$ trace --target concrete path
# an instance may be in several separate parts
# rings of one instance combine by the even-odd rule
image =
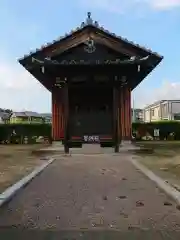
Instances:
[[[60,158],[53,163],[40,175],[36,178],[10,202],[0,210],[0,236],[8,237],[4,234],[12,234],[13,240],[18,234],[18,239],[48,239],[118,239],[122,236],[122,239],[180,239],[180,211],[176,208],[176,204],[172,201],[149,180],[128,161],[128,156],[124,154],[118,155],[107,155],[87,156],[76,156]],[[67,230],[62,233],[61,230]],[[99,230],[94,232],[93,230]]]

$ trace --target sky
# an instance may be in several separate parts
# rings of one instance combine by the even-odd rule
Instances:
[[[134,107],[143,107],[156,101],[162,99],[180,99],[180,73],[179,69],[180,63],[180,0],[45,0],[33,0],[29,1],[17,0],[1,0],[0,3],[0,98],[0,108],[9,108],[17,111],[28,110],[42,112],[51,112],[51,94],[16,61],[24,55],[48,42],[56,39],[80,25],[85,19],[88,11],[92,12],[92,18],[108,30],[148,48],[164,56],[162,63],[133,91],[132,96]]]

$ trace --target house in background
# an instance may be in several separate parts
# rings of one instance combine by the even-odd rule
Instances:
[[[132,122],[143,122],[144,121],[143,116],[143,109],[136,109],[138,108],[130,110],[132,111]]]
[[[143,112],[144,117],[144,121],[147,122],[159,121],[164,120],[162,121],[169,120],[180,120],[180,100],[162,100],[157,102],[156,102],[144,108]]]
[[[13,112],[10,118],[10,123],[15,124],[27,123],[30,124],[28,123],[38,124],[42,124],[44,121],[43,117],[38,113],[34,112],[26,111],[22,112]]]
[[[38,123],[36,124],[40,124],[44,123],[44,120],[42,115],[36,112],[27,111],[23,112],[29,117],[30,122],[35,124]]]
[[[41,115],[44,119],[44,123],[51,124],[52,124],[52,114],[50,113],[42,113]]]

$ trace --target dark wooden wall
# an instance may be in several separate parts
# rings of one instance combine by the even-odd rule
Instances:
[[[119,114],[118,125],[119,123],[118,129],[119,139],[126,140],[131,140],[132,132],[131,128],[132,124],[131,119],[131,91],[129,87],[125,86],[119,89]],[[52,92],[52,138],[55,142],[56,141],[64,139],[64,127],[65,125],[63,101],[63,89],[54,89]]]

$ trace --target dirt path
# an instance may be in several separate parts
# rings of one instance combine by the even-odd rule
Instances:
[[[149,180],[130,163],[127,155],[114,156],[107,154],[108,155],[86,156],[77,156],[62,158],[58,159],[44,171],[41,175],[36,178],[7,205],[0,212],[0,229],[6,231],[14,231],[17,233],[22,233],[22,229],[31,230],[36,230],[36,233],[43,234],[47,233],[57,235],[58,236],[51,239],[59,239],[60,230],[77,230],[77,232],[71,232],[71,234],[80,234],[80,232],[88,230],[100,230],[103,235],[102,229],[111,231],[111,237],[106,239],[116,239],[115,234],[121,234],[127,239],[152,239],[152,235],[156,239],[179,239],[180,233],[180,211],[176,209],[176,205]],[[112,230],[120,230],[118,233]]]

